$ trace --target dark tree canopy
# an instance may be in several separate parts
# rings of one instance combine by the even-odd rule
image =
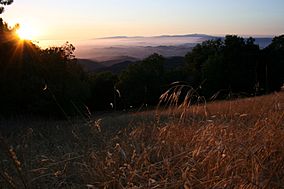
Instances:
[[[127,70],[120,75],[119,80],[118,87],[121,91],[122,98],[126,107],[133,106],[139,106],[143,104],[148,104],[155,105],[157,102],[162,92],[163,79],[164,75],[164,58],[157,54],[153,54],[139,63],[134,65],[130,65]]]
[[[224,93],[223,97],[230,93],[234,94],[249,95],[261,94],[280,90],[283,83],[284,67],[284,36],[275,37],[271,45],[262,50],[255,44],[255,40],[252,38],[245,39],[241,37],[233,35],[227,35],[224,40],[214,40],[206,41],[198,45],[190,52],[185,57],[187,63],[185,67],[188,74],[188,82],[195,88],[200,87],[199,91],[204,96],[209,97],[221,91]]]
[[[239,36],[229,35],[222,39],[209,40],[197,45],[185,57],[175,58],[165,58],[158,54],[154,54],[142,60],[129,65],[125,70],[117,75],[109,72],[95,73],[84,72],[74,55],[75,47],[67,42],[62,46],[43,49],[39,48],[30,41],[20,40],[15,33],[18,27],[10,28],[1,18],[0,23],[0,109],[0,115],[31,114],[68,116],[73,115],[81,115],[88,110],[95,111],[126,109],[133,107],[139,108],[143,105],[156,106],[162,93],[168,90],[172,83],[178,81],[184,81],[193,87],[202,96],[208,99],[217,95],[220,100],[232,95],[245,96],[259,95],[280,90],[284,82],[284,35],[275,37],[270,45],[264,49],[260,49],[253,38],[245,39]],[[176,67],[172,65],[180,65]]]
[[[75,49],[73,45],[67,43],[60,47],[53,47],[42,50],[31,42],[19,39],[15,33],[15,28],[11,30],[3,20],[0,24],[0,80],[0,92],[1,96],[0,101],[0,114],[21,114],[26,113],[47,114],[45,115],[53,114],[62,115],[64,109],[65,113],[72,114],[76,113],[84,104],[85,100],[88,96],[89,89],[86,74],[78,63],[73,54]]]
[[[265,79],[265,84],[264,89],[265,87],[267,91],[277,91],[281,90],[281,88],[284,82],[284,35],[280,35],[282,36],[275,37],[270,45],[262,51],[263,58],[261,62],[262,64],[262,69],[265,76],[264,81]]]
[[[107,110],[116,109],[119,102],[119,93],[117,90],[115,85],[117,81],[118,80],[116,75],[115,75],[110,72],[100,72],[102,73],[97,73],[89,75],[89,82],[91,95],[87,103],[90,109],[93,110],[98,110],[102,111],[103,110]]]
[[[9,5],[13,3],[13,0],[0,0],[0,14],[2,14],[4,11],[4,7],[2,6],[1,5],[5,5],[3,6]]]

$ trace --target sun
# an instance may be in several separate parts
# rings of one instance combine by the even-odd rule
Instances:
[[[35,40],[35,38],[38,34],[37,30],[34,28],[30,26],[25,25],[21,25],[17,31],[17,35],[18,35],[20,39],[25,40]]]

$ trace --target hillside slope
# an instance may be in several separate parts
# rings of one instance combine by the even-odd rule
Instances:
[[[100,188],[218,188],[281,188],[284,184],[284,92],[264,96],[230,101],[223,101],[178,108],[174,107],[143,112],[117,113],[98,115],[88,122],[79,120],[59,121],[45,121],[38,119],[0,120],[0,128],[5,138],[1,138],[1,149],[7,153],[0,153],[3,164],[3,168],[0,173],[5,176],[0,177],[0,186],[7,187],[10,182],[16,186],[22,186],[24,181],[30,188]]]

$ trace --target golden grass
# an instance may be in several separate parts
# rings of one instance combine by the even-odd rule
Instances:
[[[0,182],[0,188],[24,188],[24,184],[29,188],[186,188],[284,188],[284,92],[266,96],[228,101],[223,101],[186,107],[183,106],[161,110],[127,114],[114,114],[97,117],[88,124],[76,119],[72,125],[66,122],[54,121],[28,120],[23,122],[5,120],[1,122],[4,137],[1,145],[7,147],[5,154],[1,147]],[[8,125],[11,129],[7,129]]]

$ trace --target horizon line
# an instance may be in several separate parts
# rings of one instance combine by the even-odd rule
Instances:
[[[151,35],[144,35],[146,36],[140,35],[120,35],[106,36],[87,39],[85,40],[91,40],[110,39],[117,39],[136,38],[146,38],[165,37],[184,37],[197,35],[211,37],[224,37],[228,35],[234,35],[246,38],[250,37],[259,38],[272,38],[279,35],[273,34],[261,34],[263,35],[255,34],[228,34],[230,33],[224,34],[214,34],[196,33],[188,33],[184,34],[169,34]],[[284,33],[283,34],[279,34],[282,35],[284,34]]]

